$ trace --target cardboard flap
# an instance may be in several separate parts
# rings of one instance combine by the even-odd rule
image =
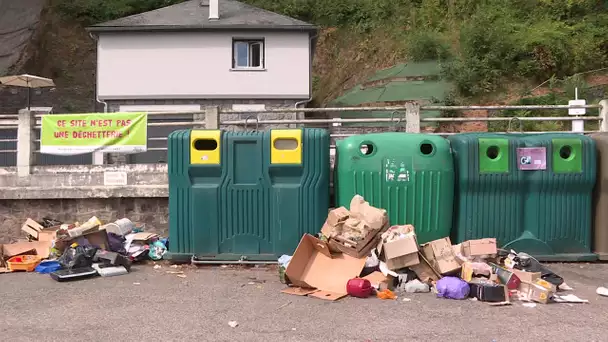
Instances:
[[[327,242],[317,239],[315,239],[316,241],[311,242],[314,249],[324,255],[330,258],[332,258],[332,256],[328,246]]]
[[[389,242],[385,242],[383,246],[384,250],[384,254],[388,260],[389,259],[396,258],[405,255],[418,252],[418,246],[417,241],[414,235],[400,239]]]
[[[51,243],[46,241],[42,241],[40,242],[20,242],[12,244],[7,244],[3,245],[3,252],[4,258],[9,258],[18,255],[28,254],[32,254],[32,250],[36,252],[34,253],[44,259],[49,258]]]
[[[133,241],[147,241],[158,237],[158,234],[144,232],[140,232],[138,233],[134,233],[133,236]]]
[[[299,287],[289,287],[284,289],[280,292],[287,294],[302,296],[305,296],[313,293],[317,291],[316,289],[305,288]]]
[[[331,301],[335,301],[347,296],[347,294],[345,293],[336,293],[325,291],[319,291],[321,290],[309,294],[310,297],[314,297],[319,299]]]
[[[340,294],[346,294],[346,284],[349,280],[358,276],[362,270],[365,264],[366,257],[360,258],[355,258],[345,254],[331,255],[327,244],[311,235],[305,234],[302,238],[285,272],[287,276],[294,285],[306,288],[315,288],[319,290]]]

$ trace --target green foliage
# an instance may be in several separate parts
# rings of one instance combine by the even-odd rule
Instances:
[[[80,0],[76,1],[62,0],[51,1],[61,13],[70,18],[79,21],[85,25],[91,25],[106,21],[112,20],[131,15],[152,10],[182,2],[185,0]]]
[[[249,4],[326,27],[337,27],[355,37],[366,38],[378,30],[389,33],[397,44],[396,49],[405,51],[409,59],[416,61],[440,59],[445,76],[456,84],[460,96],[478,96],[500,90],[506,83],[530,80],[542,82],[552,77],[561,78],[580,72],[608,66],[608,1],[585,0],[348,0],[241,0]],[[177,3],[184,0],[53,0],[60,12],[87,25],[122,17]]]

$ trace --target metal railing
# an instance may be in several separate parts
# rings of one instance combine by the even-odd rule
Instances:
[[[153,130],[158,127],[196,127],[212,129],[245,130],[253,130],[275,126],[302,127],[310,126],[328,128],[333,140],[363,133],[369,130],[379,131],[390,130],[390,127],[370,127],[365,125],[374,124],[387,124],[401,131],[415,133],[421,132],[421,124],[434,124],[480,122],[490,123],[500,122],[512,125],[518,123],[521,131],[523,122],[553,122],[592,121],[599,122],[599,129],[580,133],[588,133],[600,131],[608,131],[608,100],[604,100],[597,104],[578,106],[559,105],[489,106],[439,106],[431,105],[421,106],[411,103],[401,106],[321,108],[271,108],[263,110],[237,110],[220,108],[216,106],[199,111],[184,111],[150,112],[148,126]],[[15,129],[33,134],[32,144],[40,144],[35,134],[40,129],[42,114],[29,115],[29,121],[26,113],[15,114],[0,114],[0,134],[5,130],[13,130],[16,138],[0,136],[0,154],[14,153],[21,162],[16,166],[29,168],[33,165],[22,165],[24,161],[31,160],[24,154],[40,152],[37,148],[31,147],[27,150],[28,144],[18,141]],[[517,110],[535,111],[550,110],[568,110],[574,108],[598,109],[598,115],[572,116],[530,116],[448,117],[423,118],[420,113],[426,111],[494,111]],[[346,118],[332,118],[331,113],[368,112],[391,112],[390,117]],[[149,134],[148,142],[167,142],[167,135],[157,136]],[[149,152],[167,153],[166,143],[164,147],[148,147]],[[267,117],[278,114],[291,117],[283,119],[259,118],[263,115]],[[171,115],[187,116],[186,121],[171,121]],[[17,144],[17,149],[1,149],[5,144]],[[304,117],[307,114],[325,114],[325,118]],[[454,132],[427,132],[431,134],[447,135],[458,134]],[[164,122],[155,122],[162,115]],[[242,120],[233,116],[245,116]],[[524,133],[540,133],[542,132],[521,132]],[[229,114],[233,118],[226,118]]]

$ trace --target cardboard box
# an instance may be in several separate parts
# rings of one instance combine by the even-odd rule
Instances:
[[[84,235],[72,238],[67,238],[56,240],[55,244],[55,248],[60,251],[63,251],[73,243],[75,242],[81,245],[85,245],[88,244],[97,247],[101,249],[109,250],[109,243],[106,231],[104,229],[92,232],[91,232]]]
[[[344,207],[340,207],[330,211],[327,218],[327,224],[334,227],[345,222],[349,217],[350,216],[350,212]]]
[[[486,239],[472,240],[466,241],[462,243],[462,254],[467,257],[480,256],[497,254],[496,238],[484,238]]]
[[[312,235],[306,234],[302,238],[285,272],[290,281],[296,288],[289,288],[281,291],[285,293],[297,295],[307,295],[326,300],[337,300],[347,295],[346,289],[346,285],[349,280],[359,276],[364,267],[366,258],[355,258],[345,254],[331,254],[327,243],[318,239]]]
[[[378,251],[384,258],[385,263],[390,270],[398,270],[407,267],[419,264],[420,262],[418,254],[418,244],[415,235],[411,235],[401,239],[388,242],[380,242],[378,245]]]
[[[439,280],[441,277],[440,273],[431,266],[429,262],[424,256],[421,252],[418,253],[419,257],[420,263],[409,267],[417,276],[420,281],[427,283],[433,282]]]
[[[58,227],[51,227],[43,230],[38,233],[38,241],[46,241],[50,242],[56,239],[57,237],[57,232],[60,228],[60,226],[56,226]]]
[[[391,289],[392,278],[389,277],[391,276],[386,276],[384,275],[380,272],[376,271],[362,278],[369,280],[372,286],[373,287],[381,291],[387,289]]]
[[[423,255],[428,261],[431,267],[443,275],[453,273],[460,270],[461,266],[457,259],[456,255],[454,253],[450,239],[447,237],[433,241],[432,241],[423,245],[421,250]]]
[[[540,303],[546,304],[549,303],[553,295],[553,292],[542,286],[534,284],[522,282],[519,287],[519,291],[526,297],[530,300]]]
[[[460,278],[466,282],[471,282],[473,278],[473,268],[471,264],[472,263],[466,262],[464,263],[463,263],[461,267],[461,274]]]
[[[49,258],[51,243],[47,241],[37,241],[31,242],[25,241],[11,244],[6,244],[2,245],[2,253],[5,260],[14,256],[21,255],[37,255],[44,259]]]
[[[339,251],[355,258],[360,258],[368,256],[372,249],[377,247],[380,240],[380,235],[389,227],[386,224],[382,229],[375,231],[370,232],[365,239],[357,242],[351,242],[345,239],[340,236],[336,236],[329,239],[329,245],[332,251]]]
[[[43,226],[34,220],[30,218],[28,218],[21,228],[21,230],[25,232],[27,234],[35,239],[38,239],[38,233],[44,229]]]
[[[512,272],[523,282],[532,283],[541,278],[541,273],[539,272],[527,272],[515,269],[511,269]]]

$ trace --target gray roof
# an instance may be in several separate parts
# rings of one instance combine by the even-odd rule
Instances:
[[[192,30],[284,30],[316,31],[317,27],[308,23],[233,0],[219,0],[219,20],[209,20],[209,13],[208,0],[191,0],[174,5],[94,25],[88,28],[89,31],[96,32],[121,31],[160,31],[173,30],[177,31]]]

